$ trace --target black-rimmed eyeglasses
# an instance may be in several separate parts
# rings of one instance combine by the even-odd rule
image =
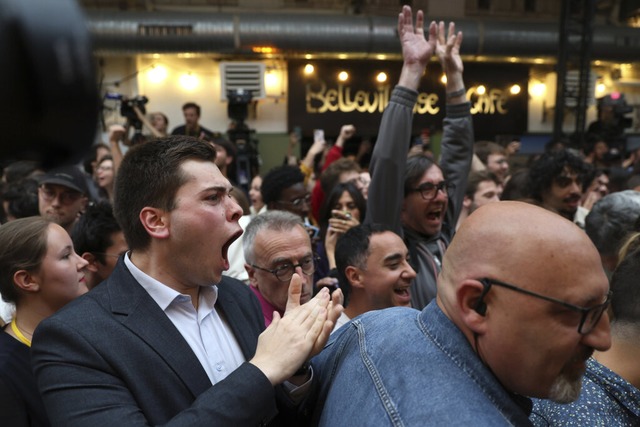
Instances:
[[[298,208],[302,207],[304,203],[305,204],[309,207],[311,200],[311,196],[312,195],[308,194],[307,195],[295,199],[291,201],[279,200],[278,203],[286,204],[291,205],[297,208]]]
[[[454,189],[455,185],[446,181],[442,181],[437,184],[429,183],[431,182],[424,183],[418,187],[410,190],[412,192],[419,192],[424,200],[431,200],[435,198],[438,192],[438,191],[442,191],[445,195],[448,195],[448,192]]]
[[[581,313],[581,319],[578,328],[578,332],[583,335],[589,334],[596,326],[610,303],[612,292],[609,291],[604,302],[589,308],[577,306],[558,299],[539,294],[495,279],[488,278],[484,278],[479,280],[485,287],[483,295],[487,293],[492,285],[494,285],[505,288],[534,297],[547,301],[555,303],[567,308]]]
[[[254,268],[271,273],[281,282],[289,282],[294,274],[297,267],[300,267],[303,273],[310,276],[315,272],[316,263],[320,259],[317,257],[310,257],[302,260],[297,264],[286,263],[279,266],[274,269],[268,269],[252,264],[250,265]]]

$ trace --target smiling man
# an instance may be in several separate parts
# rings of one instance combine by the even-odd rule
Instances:
[[[416,275],[408,260],[409,256],[407,247],[399,236],[386,226],[375,224],[363,224],[349,229],[338,241],[336,247],[336,260],[339,282],[345,298],[345,310],[336,324],[334,331],[351,319],[368,311],[400,306],[411,307],[411,294],[410,289],[412,282]]]
[[[209,144],[191,137],[173,136],[133,147],[124,158],[117,175],[114,210],[131,250],[120,259],[110,277],[67,310],[60,311],[39,326],[34,335],[32,358],[40,392],[53,425],[201,426],[216,425],[264,425],[280,411],[285,411],[294,403],[288,395],[292,388],[279,386],[288,378],[301,385],[311,378],[308,370],[297,372],[309,358],[320,351],[341,311],[340,305],[330,303],[328,292],[321,292],[307,304],[300,305],[302,290],[299,276],[295,274],[282,287],[288,291],[287,312],[283,318],[276,315],[271,326],[265,330],[259,303],[247,286],[230,278],[222,278],[222,272],[229,268],[228,247],[243,232],[237,222],[243,212],[230,195],[231,185],[214,164],[215,150]],[[333,295],[335,302],[342,300],[339,291]]]

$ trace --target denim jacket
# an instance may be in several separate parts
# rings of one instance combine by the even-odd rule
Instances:
[[[462,425],[485,426],[531,426],[527,417],[532,403],[527,399],[515,396],[504,389],[493,375],[477,356],[463,334],[444,314],[433,300],[423,311],[400,307],[370,312],[358,317],[332,335],[326,348],[312,360],[314,373],[320,381],[314,415],[314,425],[327,426],[347,425],[352,426],[443,426]]]

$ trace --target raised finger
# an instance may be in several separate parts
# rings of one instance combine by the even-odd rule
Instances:
[[[457,34],[454,47],[459,50],[463,39],[463,34],[460,30]]]
[[[445,26],[444,21],[440,21],[438,24],[438,29],[437,34],[438,42],[443,45],[445,44]]]
[[[297,273],[293,273],[288,290],[288,295],[287,302],[285,310],[285,314],[294,309],[300,306],[300,299],[302,291],[302,279]]]
[[[424,15],[422,10],[418,10],[416,14],[416,21],[415,32],[418,34],[423,35],[424,33]]]

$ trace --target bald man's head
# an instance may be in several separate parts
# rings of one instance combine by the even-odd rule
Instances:
[[[518,273],[531,274],[553,274],[554,279],[531,284],[540,290],[547,285],[553,287],[557,271],[573,274],[567,270],[590,268],[599,269],[592,262],[599,254],[584,232],[569,221],[549,211],[533,205],[520,202],[504,201],[491,206],[482,207],[475,212],[463,223],[444,256],[442,276],[448,282],[454,282],[460,278],[511,275]]]
[[[460,328],[485,364],[489,366],[506,388],[523,395],[561,400],[575,399],[579,390],[585,361],[594,349],[608,348],[610,344],[608,318],[604,317],[589,334],[579,333],[583,311],[548,301],[548,297],[575,306],[590,308],[604,303],[608,292],[608,282],[601,266],[598,252],[583,231],[566,219],[542,208],[519,202],[499,202],[480,207],[463,223],[444,256],[442,272],[438,281],[438,303],[448,317]],[[560,391],[550,391],[560,386]],[[539,294],[534,297],[526,292]]]

